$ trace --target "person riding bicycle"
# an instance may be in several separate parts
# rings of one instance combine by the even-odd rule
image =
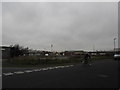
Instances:
[[[88,64],[89,60],[90,62],[91,57],[89,53],[85,53],[84,58],[84,64]]]

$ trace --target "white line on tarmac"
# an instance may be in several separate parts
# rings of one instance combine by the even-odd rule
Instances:
[[[37,72],[43,70],[41,69],[34,69],[31,71],[33,71]]]
[[[65,66],[62,66],[50,67],[38,69],[28,70],[23,71],[19,71],[12,73],[11,72],[7,73],[3,73],[3,75],[7,76],[15,74],[19,74],[28,73],[41,71],[52,70],[53,69],[62,68],[74,66],[75,65],[69,65]],[[108,76],[102,75],[98,75],[102,77],[106,77]],[[1,75],[0,75],[1,78],[3,76]]]
[[[48,68],[42,68],[43,72],[44,71],[48,70]]]
[[[2,73],[6,76],[13,75],[13,73],[9,72],[11,73]]]
[[[75,66],[73,65],[68,65],[71,66]]]
[[[33,69],[33,71],[37,72],[38,71],[40,70],[38,69]]]
[[[29,73],[33,72],[33,70],[27,70],[23,72]]]
[[[64,66],[67,67],[71,67],[69,66]]]
[[[16,74],[23,74],[25,72],[19,71],[17,72],[13,72]]]
[[[58,69],[56,68],[60,68],[57,66],[55,67],[54,68]]]
[[[38,69],[38,71],[41,71],[43,69]]]
[[[64,68],[66,66],[59,66],[59,68]]]
[[[48,67],[49,71],[50,70],[54,69],[54,67]]]
[[[46,70],[50,70],[50,67],[47,67]]]

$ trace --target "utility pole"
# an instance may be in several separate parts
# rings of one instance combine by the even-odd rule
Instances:
[[[114,38],[114,52],[115,52],[116,46],[116,42],[115,41],[117,38]]]
[[[51,52],[53,52],[53,44],[51,44]]]

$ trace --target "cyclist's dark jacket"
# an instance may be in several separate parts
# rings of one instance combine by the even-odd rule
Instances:
[[[91,58],[89,54],[85,54],[84,59],[86,60]]]

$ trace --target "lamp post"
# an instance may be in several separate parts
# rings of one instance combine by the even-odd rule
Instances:
[[[115,41],[117,38],[114,38],[114,52],[115,52],[116,46],[116,42]]]
[[[51,52],[53,52],[53,44],[51,44]]]

